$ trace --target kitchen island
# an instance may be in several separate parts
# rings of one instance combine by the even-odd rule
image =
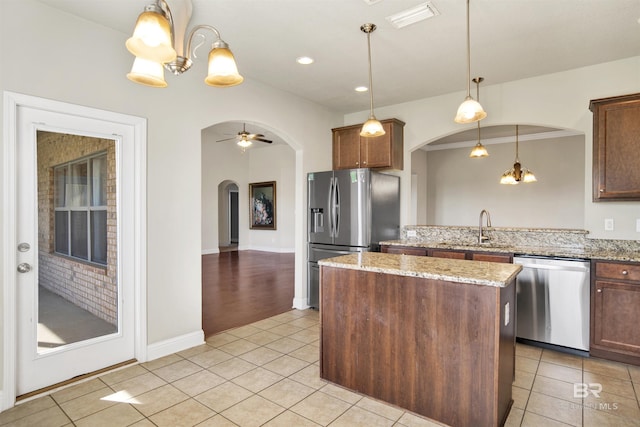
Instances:
[[[504,424],[512,404],[511,390],[515,369],[515,277],[521,269],[519,265],[377,253],[360,253],[320,261],[321,336],[320,374],[323,379],[449,425],[458,426],[496,426]]]

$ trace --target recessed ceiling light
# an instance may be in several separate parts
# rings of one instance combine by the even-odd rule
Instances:
[[[439,15],[438,11],[430,1],[386,17],[386,20],[391,23],[394,27],[399,29],[414,23]]]
[[[300,64],[305,65],[312,64],[314,61],[314,59],[310,57],[306,56],[301,56],[296,59],[296,62]]]
[[[363,0],[367,5],[371,5],[376,3],[382,0]]]
[[[355,88],[355,91],[360,92],[366,92],[368,91],[368,87],[364,86],[359,86]]]

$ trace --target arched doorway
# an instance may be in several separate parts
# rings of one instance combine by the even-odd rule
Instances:
[[[218,248],[220,252],[224,252],[238,250],[239,242],[239,189],[237,183],[229,180],[225,180],[218,185]]]

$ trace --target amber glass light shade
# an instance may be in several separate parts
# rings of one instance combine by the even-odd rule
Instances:
[[[384,135],[386,133],[381,123],[372,115],[363,125],[359,136],[368,137],[375,137]]]
[[[208,85],[216,87],[226,87],[238,85],[244,81],[243,77],[239,74],[233,54],[228,48],[223,48],[215,48],[210,51],[208,59],[208,74],[204,81]]]
[[[131,72],[127,74],[127,78],[133,82],[153,87],[166,87],[167,84],[164,78],[164,69],[161,63],[156,62],[137,57],[134,61]]]
[[[160,13],[149,11],[144,11],[138,18],[134,31],[133,36],[126,41],[126,47],[134,56],[161,63],[173,61],[177,55],[175,50],[172,45],[171,32],[170,25],[167,19]]]
[[[473,158],[477,158],[486,157],[489,155],[487,150],[479,141],[474,147],[471,152],[469,156],[469,157]]]
[[[486,118],[487,114],[482,107],[479,102],[475,101],[471,96],[467,96],[463,102],[459,107],[456,115],[454,119],[455,122],[463,124],[472,123]]]

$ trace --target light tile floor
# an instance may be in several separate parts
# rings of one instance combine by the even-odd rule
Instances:
[[[203,345],[156,360],[124,368],[23,403],[0,414],[0,426],[23,426],[238,426],[434,426],[438,424],[403,410],[346,390],[319,379],[318,312],[310,310],[293,311],[213,336]],[[516,380],[513,386],[514,404],[507,422],[507,426],[640,426],[640,368],[593,358],[584,358],[518,344],[516,350]],[[574,397],[574,383],[589,383],[592,391],[597,391],[597,383],[603,387],[598,399],[590,392],[587,398]]]

